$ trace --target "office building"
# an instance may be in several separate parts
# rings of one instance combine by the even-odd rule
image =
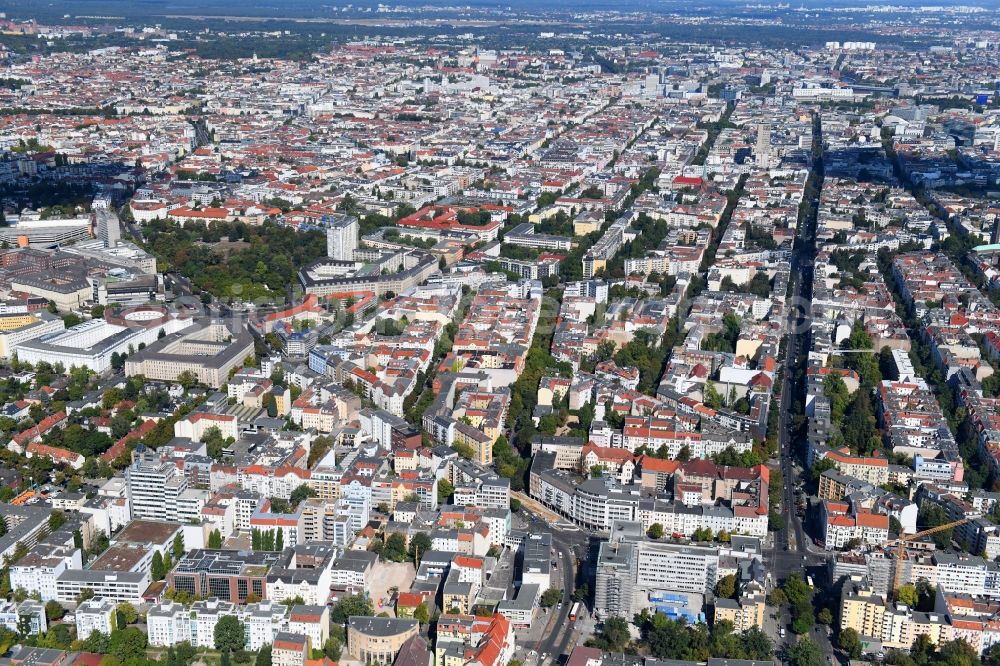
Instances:
[[[75,603],[78,596],[85,590],[91,590],[94,594],[94,598],[137,604],[142,602],[143,595],[151,583],[148,571],[108,571],[86,570],[65,570],[56,581],[56,600],[65,603]]]
[[[229,602],[244,603],[251,594],[260,599],[267,598],[268,571],[282,560],[282,553],[257,551],[253,552],[193,549],[187,552],[167,576],[168,586],[180,591],[185,591],[193,596],[210,597]]]
[[[21,361],[36,364],[41,360],[54,364],[58,362],[68,369],[74,367],[84,367],[101,374],[111,369],[112,356],[135,353],[139,346],[153,344],[157,339],[160,332],[169,335],[191,325],[191,319],[176,317],[164,308],[153,306],[141,306],[114,313],[106,313],[105,319],[92,319],[65,330],[48,334],[16,345],[14,350]]]
[[[118,243],[121,238],[121,227],[119,218],[113,211],[103,208],[95,211],[95,236],[102,241],[105,248],[114,248]]]
[[[184,373],[192,373],[199,383],[215,388],[225,384],[232,370],[241,366],[244,360],[254,352],[253,338],[242,325],[235,333],[228,325],[221,322],[214,321],[191,327],[160,339],[128,357],[125,364],[126,376],[142,376],[148,379],[174,382]]]
[[[647,538],[640,523],[628,521],[615,521],[608,541],[601,544],[596,567],[595,592],[595,614],[602,618],[614,616],[629,618],[645,609],[656,610],[665,593],[708,594],[714,587],[718,578],[719,550],[714,547],[656,541]]]

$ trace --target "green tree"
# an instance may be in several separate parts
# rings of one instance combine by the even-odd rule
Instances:
[[[985,666],[1000,666],[1000,643],[995,643],[983,654],[982,664]]]
[[[718,409],[722,407],[723,402],[723,398],[716,388],[713,382],[710,381],[706,383],[703,400],[706,406],[712,409]]]
[[[175,536],[172,543],[172,553],[174,561],[179,561],[183,556],[185,552],[185,547],[183,533],[179,531]]]
[[[812,592],[806,583],[798,572],[793,572],[786,580],[782,589],[789,603],[794,606],[810,600]]]
[[[659,539],[663,537],[664,533],[664,527],[659,523],[653,523],[650,527],[647,533],[650,538],[655,539]]]
[[[846,410],[841,426],[841,431],[845,442],[849,444],[852,450],[861,455],[867,455],[882,446],[881,436],[878,429],[875,413],[868,390],[863,387],[854,393],[854,395]]]
[[[968,642],[963,639],[955,639],[955,640],[944,642],[938,646],[938,653],[934,663],[944,666],[978,666],[979,662],[979,657],[977,652]]]
[[[208,540],[208,549],[222,549],[223,542],[220,530],[215,529],[210,532]]]
[[[18,614],[17,618],[16,633],[23,639],[29,637],[32,632],[32,625],[31,616],[28,614]]]
[[[64,512],[60,510],[53,510],[48,517],[48,528],[50,533],[54,532],[64,525],[67,519],[67,518]]]
[[[813,606],[810,600],[806,599],[792,606],[792,628],[793,632],[799,635],[803,635],[809,633],[815,625],[815,618]]]
[[[897,592],[897,601],[907,605],[912,609],[916,609],[918,602],[918,595],[916,587],[910,583],[905,585],[901,586]]]
[[[601,636],[608,647],[608,651],[613,652],[622,652],[630,641],[630,636],[628,623],[624,618],[616,617],[610,617],[605,622],[601,632]]]
[[[430,615],[425,603],[421,603],[414,609],[413,616],[421,625],[425,625],[429,623]]]
[[[65,614],[65,610],[61,604],[54,600],[50,600],[45,605],[45,612],[47,621],[52,622],[61,619]]]
[[[752,660],[763,661],[771,661],[773,653],[773,645],[768,637],[759,627],[754,626],[743,632],[740,637],[744,653],[744,658]]]
[[[217,650],[230,651],[241,650],[245,645],[245,628],[242,622],[235,616],[223,616],[216,624],[214,631],[214,645]]]
[[[109,648],[109,635],[94,630],[87,638],[82,641],[82,650],[93,653],[104,654],[108,652]]]
[[[109,639],[108,654],[116,657],[124,662],[133,659],[139,659],[144,658],[147,644],[147,636],[137,628],[131,627],[123,629],[116,629],[111,632]]]
[[[159,550],[154,552],[152,559],[150,572],[152,579],[155,581],[162,581],[166,575],[166,571],[163,558]]]
[[[690,630],[685,620],[671,620],[661,613],[656,613],[642,622],[642,631],[653,655],[661,659],[688,659],[700,661],[708,657],[708,638],[707,631],[696,633]]]
[[[357,595],[341,598],[331,611],[331,622],[341,625],[345,624],[350,616],[369,616],[373,615],[373,609],[372,602],[363,595]]]
[[[424,532],[418,532],[411,537],[410,542],[409,554],[415,563],[419,565],[419,559],[432,548],[432,541],[429,535]]]
[[[836,464],[831,458],[824,457],[814,463],[810,470],[811,475],[814,482],[817,482],[824,471],[837,468]]]
[[[289,501],[292,507],[297,507],[300,503],[306,499],[316,497],[317,493],[313,488],[306,484],[301,484],[291,492]]]
[[[196,385],[198,381],[196,376],[193,372],[188,370],[181,373],[177,376],[177,381],[185,391],[188,391]]]
[[[735,574],[727,574],[716,583],[715,593],[718,598],[729,599],[735,598],[737,586],[737,580]]]
[[[561,602],[563,596],[562,591],[556,588],[549,588],[542,594],[540,603],[542,607],[548,608],[552,607]]]
[[[132,604],[127,602],[122,602],[117,605],[117,610],[119,621],[119,626],[124,626],[136,623],[138,620],[138,612]]]
[[[403,562],[410,558],[407,550],[405,537],[400,532],[393,532],[386,540],[383,545],[380,553],[383,558],[395,562]]]
[[[337,661],[340,659],[342,650],[342,643],[333,637],[331,637],[324,643],[323,648],[324,655],[333,661]]]
[[[848,627],[840,630],[838,641],[838,646],[852,659],[856,660],[861,658],[863,651],[863,644],[857,631],[852,628]]]
[[[820,666],[823,662],[822,654],[816,643],[809,639],[804,637],[799,637],[797,641],[785,648],[785,659],[792,666]]]
[[[272,646],[269,644],[263,646],[258,653],[255,662],[255,666],[272,666]]]
[[[925,578],[921,576],[916,583],[916,588],[918,595],[918,599],[917,610],[928,612],[933,609],[936,597],[936,586],[931,585],[929,581]]]
[[[437,491],[439,504],[448,504],[454,494],[454,486],[446,479],[443,478],[438,481],[438,486]]]
[[[825,395],[830,400],[831,412],[831,421],[834,423],[839,423],[850,400],[850,394],[842,378],[839,375],[831,374],[825,377],[823,385]]]
[[[739,638],[733,631],[733,625],[730,621],[724,620],[715,621],[710,633],[710,644],[709,649],[712,656],[736,658],[743,655],[743,649]]]

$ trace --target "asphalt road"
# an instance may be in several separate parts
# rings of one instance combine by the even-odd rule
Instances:
[[[546,655],[542,662],[560,662],[576,643],[586,637],[577,637],[575,623],[569,622],[569,614],[572,608],[572,594],[574,590],[578,559],[586,566],[588,552],[592,536],[577,528],[567,529],[547,522],[529,513],[528,528],[532,532],[549,531],[552,535],[552,544],[555,551],[554,559],[558,562],[558,568],[553,571],[553,585],[563,590],[563,602],[561,608],[555,608],[550,611],[540,640],[522,646],[528,650],[535,650],[541,655]]]
[[[810,539],[803,529],[803,521],[795,512],[795,490],[803,485],[806,473],[797,457],[801,452],[792,432],[793,372],[808,352],[809,342],[808,316],[810,302],[807,298],[806,281],[812,279],[815,248],[815,225],[819,201],[815,196],[808,202],[809,210],[791,257],[792,287],[786,323],[787,338],[780,405],[779,460],[784,482],[782,500],[782,514],[785,519],[785,527],[774,534],[770,556],[769,569],[776,585],[784,580],[793,572],[800,572],[822,585],[826,579],[825,569],[828,557],[826,552],[812,546]],[[835,655],[826,626],[818,625],[807,636],[817,643],[824,656],[824,662],[833,663]],[[779,626],[785,628],[786,634],[783,639],[775,636],[779,654],[782,646],[797,639],[791,631],[791,618],[787,610],[783,610],[778,619]],[[822,164],[814,164],[814,168],[822,169]],[[822,141],[821,133],[817,140]]]

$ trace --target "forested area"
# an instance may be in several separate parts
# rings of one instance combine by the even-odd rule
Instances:
[[[175,271],[190,278],[197,288],[219,298],[238,298],[244,300],[283,297],[288,285],[295,283],[298,269],[326,254],[326,240],[322,231],[312,230],[303,232],[271,222],[256,227],[238,222],[188,223],[183,226],[163,221],[153,221],[145,229],[147,247],[157,258],[160,269]]]

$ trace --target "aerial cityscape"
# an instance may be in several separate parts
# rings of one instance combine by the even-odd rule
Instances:
[[[0,666],[854,666],[1000,666],[1000,4],[695,1],[346,2],[229,0],[0,0]]]

